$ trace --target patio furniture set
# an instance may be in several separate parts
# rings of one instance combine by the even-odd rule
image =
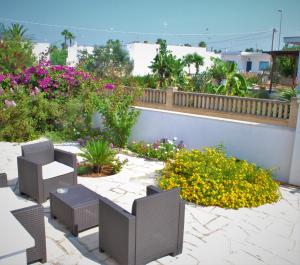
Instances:
[[[105,252],[113,257],[118,263],[131,265],[145,264],[167,255],[175,256],[182,252],[185,208],[184,201],[180,199],[180,193],[179,189],[163,191],[153,186],[148,186],[145,197],[134,200],[131,214],[110,200],[94,192],[82,185],[77,184],[76,163],[76,155],[63,151],[55,149],[50,141],[22,146],[22,156],[18,157],[19,190],[21,194],[29,196],[38,202],[38,204],[26,201],[26,207],[21,205],[24,201],[15,195],[8,186],[6,175],[0,173],[0,201],[8,201],[6,206],[1,205],[0,213],[5,215],[1,218],[0,233],[6,235],[0,237],[0,264],[24,264],[36,261],[46,262],[46,248],[44,214],[42,203],[50,197],[50,210],[52,218],[56,218],[66,226],[75,237],[80,232],[98,226],[99,230],[99,251]]]

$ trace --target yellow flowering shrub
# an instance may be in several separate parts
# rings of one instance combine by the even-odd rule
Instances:
[[[181,188],[181,197],[187,201],[206,206],[218,206],[228,208],[253,207],[278,201],[280,197],[279,186],[272,178],[270,170],[260,168],[255,165],[243,160],[239,160],[234,157],[227,157],[225,153],[219,148],[205,148],[204,151],[182,149],[176,155],[174,160],[169,160],[166,164],[159,179],[160,188],[168,190],[177,187]]]

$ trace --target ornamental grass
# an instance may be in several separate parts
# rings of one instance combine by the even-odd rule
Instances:
[[[261,168],[252,163],[232,157],[228,157],[224,151],[220,148],[205,148],[203,151],[182,149],[176,155],[174,160],[169,160],[166,164],[159,179],[159,184],[162,189],[168,190],[176,187],[181,188],[181,196],[184,200],[205,206],[217,206],[227,208],[256,207],[264,204],[277,202],[280,198],[279,184],[272,179],[271,170]]]

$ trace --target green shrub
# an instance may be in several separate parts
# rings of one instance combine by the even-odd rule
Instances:
[[[26,89],[22,86],[19,86],[13,90],[4,91],[0,96],[0,140],[9,141],[15,141],[19,142],[31,140],[36,138],[47,131],[55,130],[56,126],[56,121],[60,115],[60,107],[58,102],[54,100],[49,100],[46,98],[44,93],[33,94],[29,95]]]
[[[89,104],[89,99],[85,99],[81,97],[72,97],[61,102],[60,113],[59,119],[57,121],[58,130],[64,135],[64,138],[72,140],[76,140],[89,134],[91,127],[91,113],[87,105]]]
[[[233,157],[227,157],[225,153],[218,148],[207,148],[203,151],[195,150],[190,151],[185,149],[180,150],[173,161],[171,160],[167,162],[159,180],[160,187],[164,189],[171,189],[175,187],[181,188],[181,195],[183,199],[200,205],[209,206],[217,206],[229,208],[254,207],[268,203],[272,203],[278,201],[280,197],[278,185],[272,178],[270,171],[256,166],[255,164],[251,164],[243,160],[238,160]]]
[[[0,73],[4,73],[17,74],[22,71],[24,67],[27,67],[33,64],[35,60],[35,58],[32,52],[33,47],[32,43],[28,40],[7,39],[7,40],[0,41]]]
[[[279,98],[282,100],[292,101],[290,100],[294,97],[297,97],[297,93],[296,89],[290,88],[284,88],[286,89],[281,89],[279,92]]]
[[[118,147],[125,147],[128,143],[128,141],[130,134],[140,112],[131,107],[134,102],[135,96],[129,91],[123,88],[114,88],[113,84],[107,84],[108,89],[115,89],[110,95],[105,94],[101,96],[95,96],[93,97],[95,109],[104,117],[104,124],[106,131],[106,136],[108,140]]]
[[[0,101],[0,141],[20,142],[34,139],[37,137],[36,132],[34,127],[35,123],[34,119],[31,117],[30,100],[29,96],[24,96],[23,100],[19,101],[16,106],[6,106],[4,99]],[[9,99],[6,99],[6,102],[16,102]]]
[[[66,65],[66,61],[68,56],[68,52],[66,48],[64,48],[60,49],[55,46],[50,48],[50,60],[52,65]]]
[[[108,143],[109,142],[98,140],[100,141],[90,141],[83,150],[83,153],[79,155],[85,159],[86,159],[87,164],[88,164],[93,167],[93,171],[96,173],[101,173],[103,165],[110,165],[114,163],[116,152],[112,149],[111,149]]]
[[[174,157],[178,151],[184,147],[183,143],[181,140],[178,145],[176,142],[177,138],[175,137],[173,140],[163,139],[156,141],[152,144],[147,144],[144,142],[132,142],[128,147],[131,151],[136,153],[141,157],[157,159],[163,161],[174,158]]]

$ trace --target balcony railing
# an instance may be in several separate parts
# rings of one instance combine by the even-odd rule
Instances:
[[[176,91],[171,88],[166,90],[152,89],[145,89],[143,93],[136,101],[135,105],[143,107],[148,107],[173,111],[204,115],[255,122],[286,126],[295,128],[297,119],[298,105],[295,97],[291,102],[276,100],[240,97],[209,94],[188,92]]]

